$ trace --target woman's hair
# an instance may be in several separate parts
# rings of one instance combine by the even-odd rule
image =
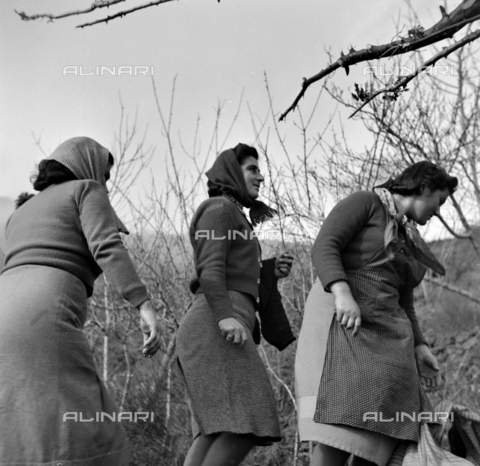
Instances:
[[[17,209],[27,201],[31,198],[34,197],[34,194],[24,192],[22,193],[21,193],[15,201],[15,209]]]
[[[78,178],[64,165],[56,160],[48,159],[42,159],[38,165],[38,173],[30,178],[33,184],[33,188],[37,191],[42,191],[52,184],[59,184],[68,181],[77,180]],[[34,196],[28,193],[21,193],[15,202],[16,208],[20,207],[24,203]],[[110,152],[108,158],[108,162],[112,167],[114,164],[114,160],[113,156]]]
[[[433,163],[427,161],[423,161],[411,165],[407,168],[396,178],[392,178],[382,185],[378,186],[388,189],[392,194],[395,193],[406,196],[418,194],[422,193],[424,188],[427,187],[432,191],[448,189],[450,194],[454,192],[458,184],[458,178],[448,175],[445,169]]]
[[[52,184],[59,184],[67,181],[76,180],[77,178],[66,166],[55,160],[45,159],[38,164],[38,173],[31,178],[35,191],[42,191]]]
[[[259,154],[255,148],[245,144],[239,143],[236,147],[232,149],[234,152],[237,160],[240,166],[248,157],[252,157],[258,160],[259,158]],[[213,197],[220,196],[224,194],[229,194],[229,191],[222,187],[209,180],[207,181],[208,193],[209,197]]]

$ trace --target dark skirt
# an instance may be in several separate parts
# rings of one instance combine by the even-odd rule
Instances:
[[[90,348],[82,329],[85,322],[87,310],[87,300],[85,287],[81,281],[70,273],[49,266],[19,266],[0,275],[0,313],[2,321],[0,328],[0,465],[41,466],[116,466],[128,464],[130,453],[125,433],[120,423],[116,420],[112,423],[103,413],[108,413],[112,418],[116,409],[96,371]]]
[[[281,439],[279,423],[275,399],[265,366],[253,341],[252,334],[255,322],[255,313],[253,301],[248,295],[235,291],[229,291],[235,314],[235,318],[243,324],[248,334],[248,340],[243,347],[227,342],[222,336],[204,294],[196,295],[193,303],[182,321],[177,336],[177,353],[191,403],[191,407],[194,418],[194,437],[201,433],[205,435],[222,432],[228,432],[242,434],[253,434],[258,437],[257,445],[266,445]]]

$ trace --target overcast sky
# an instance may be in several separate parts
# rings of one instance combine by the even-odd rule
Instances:
[[[31,135],[41,136],[42,147],[49,153],[64,139],[85,134],[111,149],[120,114],[119,95],[131,119],[137,111],[139,128],[147,130],[147,144],[155,148],[151,171],[161,177],[166,147],[154,101],[150,73],[154,75],[161,103],[168,104],[173,78],[177,76],[174,119],[175,130],[187,144],[191,143],[198,115],[202,118],[199,136],[205,147],[210,136],[217,102],[225,101],[225,124],[234,113],[243,90],[244,103],[240,120],[224,146],[231,147],[240,142],[253,143],[247,103],[255,113],[264,115],[268,106],[263,72],[267,73],[276,111],[283,111],[290,105],[299,90],[302,77],[312,76],[327,64],[326,47],[336,56],[351,45],[357,48],[390,41],[395,33],[395,21],[406,24],[407,8],[403,0],[336,0],[332,2],[317,0],[211,0],[180,0],[144,10],[113,22],[76,30],[76,25],[86,20],[105,16],[105,10],[90,16],[68,18],[50,23],[46,21],[24,22],[14,13],[14,8],[31,14],[45,12],[60,13],[71,9],[88,7],[92,0],[34,0],[1,0],[0,5],[0,60],[2,72],[0,76],[0,196],[16,197],[20,191],[31,190],[29,176],[42,156]],[[413,0],[423,26],[427,27],[440,18],[437,2]],[[121,66],[148,66],[147,76],[97,74],[96,67],[102,66],[118,71]],[[336,107],[331,99],[324,95],[315,123],[319,129]],[[342,70],[334,79],[347,90],[357,81],[365,82],[357,66],[347,80]],[[349,136],[353,141],[362,137],[361,122],[348,122]],[[291,118],[279,126],[287,139],[294,130]],[[307,92],[307,99],[315,99],[317,88]],[[187,161],[179,155],[179,164]],[[345,119],[341,112],[336,119]],[[129,2],[114,10],[129,6]]]

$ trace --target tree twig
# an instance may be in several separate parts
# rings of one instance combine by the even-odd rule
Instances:
[[[444,9],[442,12],[442,19],[429,29],[425,31],[422,27],[410,29],[408,37],[403,37],[390,43],[377,46],[369,45],[367,48],[357,51],[352,47],[347,55],[341,53],[339,59],[312,77],[303,79],[302,88],[292,104],[280,117],[279,121],[284,120],[287,115],[294,110],[310,85],[324,78],[340,68],[344,68],[348,76],[350,66],[360,63],[407,53],[435,43],[447,38],[451,38],[454,34],[468,24],[480,19],[480,0],[463,0],[460,5],[449,14],[444,14]]]
[[[76,26],[78,28],[82,28],[102,23],[107,23],[110,21],[120,17],[121,18],[127,15],[140,10],[172,1],[174,0],[156,0],[127,10],[123,10],[117,13],[101,19],[87,23]]]
[[[425,276],[424,281],[428,282],[460,295],[480,305],[480,298],[476,297],[470,292],[456,286],[443,281],[436,278]]]
[[[56,19],[61,19],[66,17],[80,15],[90,13],[97,9],[103,8],[107,8],[118,3],[124,2],[127,0],[95,0],[90,7],[83,10],[77,10],[57,15],[51,14],[50,13],[29,15],[24,12],[20,12],[16,10],[14,10],[20,17],[24,21],[28,21],[40,19],[47,19],[51,22]]]
[[[390,93],[396,94],[401,88],[405,89],[407,84],[424,71],[441,59],[448,57],[448,55],[480,37],[480,30],[468,35],[459,41],[447,47],[444,47],[441,52],[438,53],[422,64],[412,73],[404,77],[395,84],[395,85],[378,90],[373,93],[363,102],[361,106],[354,111],[348,118],[352,118],[375,98],[381,94]]]

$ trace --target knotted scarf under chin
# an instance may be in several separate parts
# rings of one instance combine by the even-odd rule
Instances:
[[[416,260],[440,275],[445,275],[446,272],[442,264],[437,260],[420,234],[414,221],[408,219],[405,215],[399,216],[391,192],[384,188],[378,187],[372,190],[378,195],[384,206],[387,213],[387,225],[384,234],[384,244],[387,257],[392,258],[395,252],[398,239],[399,228],[405,228],[407,244]]]
[[[249,213],[252,225],[255,226],[270,218],[273,218],[278,212],[261,201],[253,200],[248,194],[244,176],[235,154],[231,148],[220,153],[216,159],[213,165],[206,173],[207,178],[221,189],[226,194],[230,195],[243,206],[250,209]]]

